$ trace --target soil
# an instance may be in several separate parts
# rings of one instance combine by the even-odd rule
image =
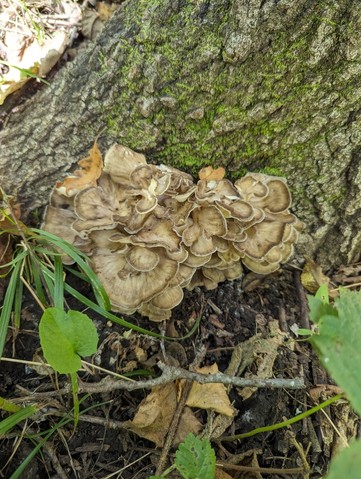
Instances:
[[[289,379],[302,376],[306,386],[300,390],[273,389],[243,390],[231,388],[229,396],[237,413],[224,436],[242,433],[291,418],[334,394],[333,386],[307,342],[297,341],[291,325],[308,326],[304,308],[305,296],[300,288],[299,271],[285,267],[282,272],[269,276],[262,281],[251,277],[222,284],[214,291],[205,291],[199,288],[191,293],[187,292],[184,300],[174,311],[166,329],[168,335],[184,336],[200,315],[201,321],[195,333],[188,339],[164,343],[164,351],[160,340],[136,333],[126,334],[126,329],[88,312],[96,324],[100,339],[98,352],[92,360],[106,369],[121,373],[132,370],[145,370],[154,377],[160,374],[156,364],[159,359],[184,368],[189,366],[202,345],[207,349],[202,365],[216,364],[222,372],[228,367],[234,349],[241,346],[246,356],[251,344],[251,357],[241,376],[257,376],[266,363],[271,367],[271,377]],[[162,450],[151,442],[141,438],[121,427],[121,423],[132,419],[140,403],[150,391],[141,390],[131,392],[121,391],[102,392],[86,396],[82,394],[80,422],[75,430],[71,421],[54,433],[21,476],[28,479],[47,478],[99,479],[109,477],[147,479],[154,473]],[[355,434],[356,418],[344,404],[336,404],[290,426],[237,441],[213,443],[218,461],[231,465],[252,467],[249,472],[226,469],[232,478],[320,478],[326,473],[330,458],[339,444],[342,434],[349,437]],[[0,443],[1,477],[8,478],[41,439],[40,434],[56,424],[72,409],[72,394],[56,393],[69,382],[65,374],[57,377],[27,365],[2,361],[0,369],[0,397],[25,405],[35,403],[41,410],[35,417],[9,433]],[[25,298],[20,330],[9,335],[3,356],[32,361],[40,347],[37,329],[41,313],[30,298]],[[255,338],[271,341],[276,332],[281,339],[274,355],[256,348]],[[137,315],[124,318],[138,325],[159,332],[159,325]],[[106,373],[79,372],[82,382],[98,382]],[[197,409],[195,413],[205,428],[209,419],[205,410]],[[90,286],[74,281],[85,295],[91,295]],[[72,308],[80,307],[69,300]],[[141,374],[134,379],[145,380]],[[87,408],[92,408],[85,414],[81,413]]]

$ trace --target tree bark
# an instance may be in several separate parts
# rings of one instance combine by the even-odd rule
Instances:
[[[98,134],[105,128],[99,141],[103,151],[113,143],[118,142],[144,153],[150,161],[172,165],[193,173],[208,164],[225,166],[229,176],[235,178],[250,170],[287,177],[294,199],[294,211],[307,225],[299,245],[299,251],[314,255],[325,266],[359,260],[361,244],[361,35],[361,3],[357,0],[193,0],[129,0],[111,19],[98,39],[64,68],[25,105],[12,113],[6,126],[0,133],[0,182],[8,194],[16,194],[22,203],[25,214],[44,205],[55,182],[63,178],[92,145]]]

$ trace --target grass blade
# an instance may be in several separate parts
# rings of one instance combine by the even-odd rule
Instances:
[[[14,325],[16,329],[20,329],[21,313],[22,306],[23,286],[23,281],[19,280],[16,286],[16,288],[14,300],[14,308],[13,306],[14,314]]]
[[[4,435],[10,430],[14,427],[20,422],[26,419],[32,415],[38,410],[35,406],[28,406],[21,409],[5,419],[0,422],[0,437]]]
[[[63,266],[61,258],[58,256],[54,256],[54,265],[55,269],[54,276],[54,305],[56,308],[63,309],[64,307],[64,296],[63,273]]]
[[[0,358],[3,354],[3,350],[6,339],[7,330],[10,322],[11,314],[13,308],[14,300],[16,293],[17,285],[20,280],[20,272],[22,264],[19,260],[10,274],[11,275],[5,296],[3,305],[0,317]]]
[[[43,446],[48,440],[56,431],[70,422],[74,419],[70,416],[65,417],[59,421],[59,423],[49,430],[46,434],[39,442],[36,446],[31,452],[24,460],[16,470],[10,477],[9,479],[20,479],[24,477],[23,474],[26,468]],[[91,406],[84,410],[81,414],[83,414],[99,406],[96,404]],[[89,397],[89,395],[85,395],[79,402],[79,404]]]
[[[40,273],[39,261],[37,257],[35,256],[31,258],[31,269],[33,282],[35,289],[36,294],[41,303],[45,308],[48,304],[48,301],[45,294],[43,285]]]
[[[87,261],[87,256],[81,252],[79,250],[69,243],[48,232],[34,228],[30,230],[38,235],[37,241],[45,241],[54,245],[55,248],[62,251],[73,259],[73,260],[87,277],[89,282],[92,286],[97,300],[102,306],[105,309],[109,311],[111,307],[109,298],[102,284],[99,279],[91,268]]]

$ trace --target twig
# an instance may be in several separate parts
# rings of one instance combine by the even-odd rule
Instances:
[[[121,380],[118,381],[106,378],[97,383],[86,383],[80,382],[79,387],[79,392],[95,393],[96,392],[110,392],[116,390],[123,389],[129,391],[152,388],[172,382],[178,379],[184,379],[197,382],[201,384],[212,383],[221,383],[238,387],[282,388],[291,389],[303,389],[305,386],[303,378],[299,377],[292,379],[259,379],[261,378],[248,379],[240,378],[236,376],[228,376],[220,372],[207,375],[186,370],[182,368],[166,365],[160,361],[157,365],[162,370],[162,374],[159,378],[131,383]]]
[[[285,432],[291,444],[295,447],[298,452],[302,462],[304,466],[304,479],[309,479],[310,473],[310,466],[307,460],[307,455],[304,450],[302,446],[296,439],[296,437],[293,431],[289,430]]]
[[[249,466],[233,465],[217,461],[216,465],[222,469],[226,469],[244,472],[250,472],[256,474],[256,473],[265,474],[299,474],[305,471],[303,467],[289,468],[275,468],[255,467]]]
[[[121,390],[132,391],[142,389],[151,389],[158,386],[167,384],[178,379],[184,379],[197,382],[201,384],[212,383],[220,383],[237,387],[281,388],[290,389],[303,389],[305,386],[303,378],[299,377],[292,379],[259,379],[261,378],[247,379],[241,378],[237,376],[229,376],[220,372],[215,374],[211,374],[207,375],[190,371],[158,362],[158,366],[162,371],[162,375],[156,378],[148,380],[132,382],[121,380],[114,380],[107,377],[96,383],[86,383],[79,380],[79,393],[103,393]],[[34,401],[38,398],[45,399],[52,396],[56,396],[70,393],[70,386],[66,385],[56,391],[52,391],[36,393],[31,393],[31,397]],[[30,392],[18,386],[18,390],[28,393]]]
[[[46,452],[50,458],[59,479],[67,479],[68,477],[61,465],[59,460],[52,445],[50,443],[46,442],[43,445],[43,447]]]

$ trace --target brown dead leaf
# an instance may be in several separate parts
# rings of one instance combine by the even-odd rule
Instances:
[[[228,396],[226,388],[223,384],[217,383],[201,384],[194,382],[189,393],[186,404],[191,407],[214,410],[219,413],[230,417],[234,416],[234,410],[231,405]],[[196,371],[202,374],[215,374],[219,372],[217,364],[215,362],[213,365],[201,368],[197,368]]]
[[[219,181],[223,179],[225,175],[225,170],[222,166],[216,169],[214,169],[210,166],[201,169],[198,174],[200,180],[212,180]]]
[[[336,297],[338,292],[330,290],[329,285],[330,281],[329,277],[323,274],[321,266],[319,265],[309,257],[306,256],[306,262],[303,269],[301,276],[301,282],[304,288],[314,295],[322,284],[326,284],[328,286],[329,292],[330,297]]]
[[[16,203],[14,197],[5,195],[0,188],[0,266],[7,264],[12,260],[13,248],[13,236],[18,236],[21,234],[21,230],[25,231],[27,228],[19,219],[21,214],[20,205]],[[0,276],[6,275],[9,270],[9,267],[0,269]]]
[[[56,182],[56,188],[59,193],[69,197],[73,196],[80,191],[90,186],[96,186],[96,183],[101,174],[103,166],[102,155],[95,140],[93,147],[88,151],[88,157],[81,159],[77,164],[82,168],[75,171],[73,175],[68,177],[62,182]]]
[[[278,354],[278,349],[280,346],[285,344],[284,341],[285,333],[280,331],[278,321],[270,321],[268,324],[270,331],[269,337],[264,338],[259,335],[255,335],[243,343],[242,344],[242,360],[240,365],[238,374],[240,374],[253,363],[256,363],[257,369],[256,375],[247,373],[245,375],[246,378],[250,377],[254,378],[255,377],[262,379],[271,378],[273,374],[273,366]],[[241,390],[240,394],[244,400],[250,398],[257,389],[257,388],[245,387]]]
[[[317,385],[309,390],[310,397],[311,397],[314,402],[319,402],[322,395],[322,400],[325,400],[325,398],[328,398],[336,394],[341,394],[343,393],[342,389],[337,386],[329,384],[320,384],[322,385]]]
[[[119,5],[113,4],[115,3],[109,4],[105,2],[97,2],[96,8],[100,18],[103,22],[107,21],[119,7]]]
[[[155,388],[152,391],[141,403],[136,414],[132,421],[128,421],[124,423],[124,427],[141,437],[145,438],[155,443],[157,447],[162,447],[166,436],[168,432],[171,421],[177,406],[177,389],[175,383],[169,383],[167,385]],[[174,441],[175,446],[184,440],[188,433],[192,432],[196,434],[200,431],[201,425],[193,413],[189,408],[184,408]]]
[[[216,467],[215,472],[215,479],[233,479],[232,476],[231,476],[222,469],[218,467]]]

